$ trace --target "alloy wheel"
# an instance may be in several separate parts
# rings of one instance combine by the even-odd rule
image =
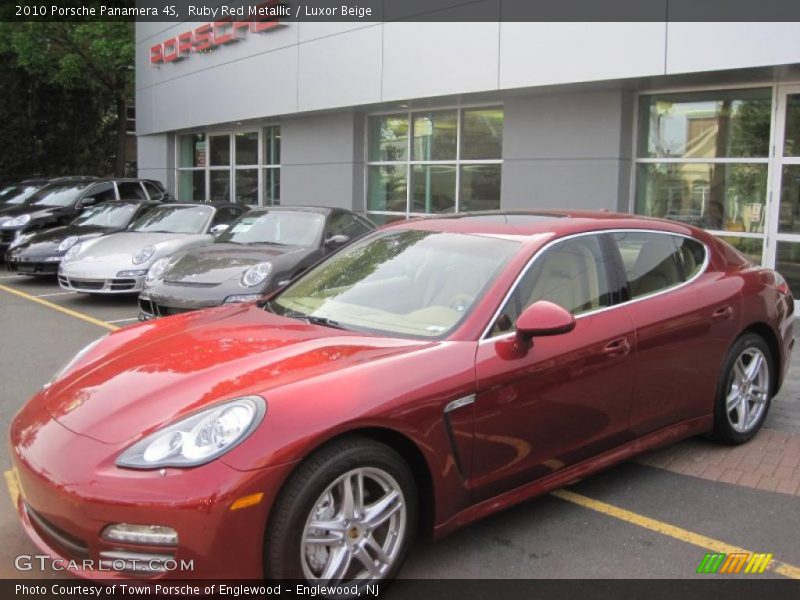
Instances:
[[[305,579],[327,583],[365,582],[383,579],[391,570],[400,555],[407,528],[407,508],[402,489],[395,479],[384,470],[372,467],[352,469],[336,479],[317,499],[306,522],[301,543],[301,563]]]
[[[770,382],[769,364],[765,355],[759,348],[750,347],[743,350],[734,363],[726,398],[726,410],[729,422],[735,431],[741,433],[747,433],[758,424],[767,404],[769,398]]]

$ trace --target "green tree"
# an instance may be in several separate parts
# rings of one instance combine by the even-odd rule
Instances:
[[[134,69],[134,25],[130,22],[39,22],[0,22],[0,52],[12,58],[15,65],[40,82],[67,91],[82,91],[91,95],[93,102],[107,104],[107,113],[113,115],[115,131],[114,169],[115,175],[124,175],[128,97],[132,96]]]

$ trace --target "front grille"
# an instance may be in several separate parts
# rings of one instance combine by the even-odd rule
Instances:
[[[158,304],[149,299],[143,298],[139,298],[139,310],[146,317],[163,317],[187,313],[195,309],[187,308],[180,308],[167,306]]]
[[[58,263],[9,261],[7,264],[9,271],[18,272],[22,274],[43,274],[52,275],[57,273],[58,267]]]
[[[4,230],[0,232],[0,242],[5,243],[9,243],[13,242],[16,237],[17,230]]]
[[[25,504],[24,507],[27,514],[32,525],[39,535],[50,545],[56,547],[70,557],[81,559],[88,557],[89,553],[88,545],[82,540],[58,528]]]
[[[115,291],[133,290],[136,285],[136,280],[132,279],[112,279],[109,283],[109,289]]]
[[[87,280],[68,278],[60,277],[60,280],[64,281],[66,285],[76,289],[89,290],[102,290],[105,285],[105,281],[101,280]]]

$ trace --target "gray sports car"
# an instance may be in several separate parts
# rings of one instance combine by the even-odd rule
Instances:
[[[67,290],[95,294],[113,294],[139,292],[149,268],[160,259],[184,250],[213,242],[214,236],[223,232],[230,223],[245,212],[248,208],[236,204],[178,203],[163,205],[148,212],[131,223],[128,230],[73,245],[64,256],[59,267],[58,276],[60,286]]]
[[[144,320],[227,303],[252,301],[280,287],[323,257],[373,230],[375,225],[363,217],[346,210],[320,207],[272,207],[251,211],[237,220],[213,243],[156,261],[147,274],[144,291],[139,296],[140,319]]]

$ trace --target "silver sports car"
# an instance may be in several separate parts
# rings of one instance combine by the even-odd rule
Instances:
[[[64,257],[59,268],[58,277],[60,286],[67,290],[93,294],[135,293],[142,289],[145,276],[151,265],[159,259],[213,241],[215,236],[225,230],[230,223],[246,211],[247,207],[233,204],[180,203],[163,205],[136,219],[126,231],[77,244],[71,248]]]

